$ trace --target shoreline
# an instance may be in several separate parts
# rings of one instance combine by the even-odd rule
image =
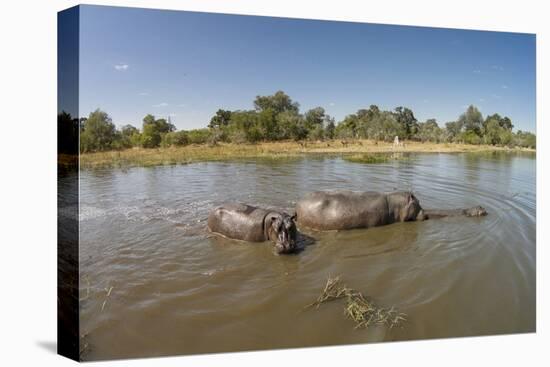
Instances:
[[[127,150],[86,153],[80,155],[80,167],[84,169],[103,168],[151,167],[156,166],[184,164],[211,161],[224,161],[247,158],[289,158],[310,155],[330,155],[400,153],[464,153],[503,152],[523,152],[536,153],[536,149],[522,148],[512,148],[487,145],[476,145],[452,143],[438,143],[405,141],[403,146],[394,148],[392,143],[368,140],[356,140],[345,142],[337,140],[329,141],[305,142],[286,141],[272,142],[264,142],[253,144],[220,143],[215,145],[190,145],[179,147],[155,148],[150,149],[140,148],[131,148]]]

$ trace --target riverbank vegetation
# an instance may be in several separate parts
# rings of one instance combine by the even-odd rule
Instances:
[[[90,161],[92,157],[84,158],[91,152],[93,157],[102,159],[123,157],[131,161],[138,161],[131,156],[150,157],[145,163],[154,162],[183,162],[195,159],[200,156],[204,159],[219,154],[220,159],[229,155],[237,156],[242,153],[245,157],[266,154],[293,154],[313,151],[324,152],[331,151],[346,152],[351,145],[357,148],[366,141],[368,148],[356,149],[356,151],[383,151],[397,136],[403,144],[393,147],[407,151],[463,151],[467,145],[483,150],[498,148],[521,148],[536,149],[536,136],[532,133],[519,130],[514,132],[512,119],[495,113],[484,117],[476,107],[471,105],[455,120],[441,125],[434,119],[419,122],[410,108],[400,106],[391,111],[381,110],[376,104],[348,115],[338,123],[320,106],[301,113],[298,104],[281,90],[270,96],[257,96],[253,103],[253,109],[232,111],[220,109],[214,114],[204,129],[177,130],[168,118],[158,118],[148,113],[143,119],[140,128],[129,124],[117,129],[107,112],[97,109],[85,117],[76,120],[63,111],[57,118],[61,137],[80,136],[80,151],[85,162]],[[205,153],[196,152],[195,146],[209,147]],[[110,152],[102,156],[97,152]],[[159,155],[163,158],[151,158]]]
[[[525,148],[513,148],[483,145],[478,145],[451,143],[432,143],[410,142],[395,150],[392,143],[358,139],[343,143],[339,141],[327,141],[299,142],[291,141],[263,142],[251,144],[219,143],[215,145],[201,144],[193,144],[184,146],[160,148],[133,148],[129,149],[104,151],[82,154],[80,158],[80,168],[97,168],[168,165],[182,164],[205,161],[226,161],[240,159],[270,159],[293,158],[308,155],[328,155],[341,156],[347,160],[362,163],[384,163],[392,160],[391,155],[403,153],[452,153],[461,152],[468,153],[533,151]]]

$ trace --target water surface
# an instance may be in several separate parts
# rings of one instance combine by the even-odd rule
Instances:
[[[507,154],[438,154],[410,155],[409,159],[374,165],[347,162],[338,157],[213,162],[151,168],[113,169],[81,172],[80,191],[81,333],[88,346],[83,356],[86,360],[342,344],[526,332],[535,332],[535,156]],[[371,190],[376,191],[413,190],[424,208],[451,208],[483,205],[490,214],[482,218],[456,218],[404,223],[363,230],[323,233],[304,231],[317,240],[298,255],[276,256],[270,244],[249,244],[210,236],[204,229],[209,210],[225,202],[235,201],[292,211],[296,200],[309,191],[331,189]],[[304,306],[316,299],[329,275],[340,275],[346,284],[364,293],[381,306],[394,306],[409,317],[402,327],[389,330],[383,327],[355,330],[353,322],[345,318],[341,301],[322,305],[318,310],[303,310]]]

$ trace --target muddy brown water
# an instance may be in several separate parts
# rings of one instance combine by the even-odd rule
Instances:
[[[535,239],[536,223],[535,155],[501,153],[497,154],[436,154],[410,155],[406,160],[370,165],[347,162],[338,157],[313,157],[279,160],[248,160],[222,163],[213,162],[151,168],[112,169],[81,172],[80,191],[80,318],[84,360],[314,346],[527,332],[535,332]],[[371,229],[324,233],[303,231],[317,240],[298,255],[276,256],[270,244],[249,244],[211,236],[205,230],[205,219],[212,208],[229,200],[290,210],[298,199],[311,190],[343,189],[383,191],[413,189],[424,208],[450,208],[483,205],[490,214],[482,218],[455,218],[395,224]],[[343,302],[326,303],[317,310],[302,308],[317,298],[329,275],[339,275],[347,285],[360,291],[382,307],[395,307],[409,318],[401,327],[390,329],[379,326],[359,330],[343,315]]]

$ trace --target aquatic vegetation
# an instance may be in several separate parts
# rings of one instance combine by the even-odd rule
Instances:
[[[376,324],[385,326],[391,329],[392,328],[399,325],[406,320],[406,314],[396,311],[393,306],[388,309],[377,306],[375,303],[369,300],[361,293],[342,284],[339,276],[333,278],[329,276],[326,283],[325,287],[316,301],[306,306],[306,308],[313,307],[318,308],[322,303],[345,298],[346,302],[344,309],[344,315],[356,323],[355,328],[366,328]]]
[[[351,155],[344,155],[342,158],[347,161],[357,163],[373,164],[389,162],[393,158],[391,156],[383,154],[355,154]]]
[[[377,154],[367,153],[360,154],[344,155],[343,154],[342,158],[347,161],[357,163],[372,164],[385,163],[393,161],[398,161],[409,160],[410,158],[409,156],[402,153],[379,153]]]

